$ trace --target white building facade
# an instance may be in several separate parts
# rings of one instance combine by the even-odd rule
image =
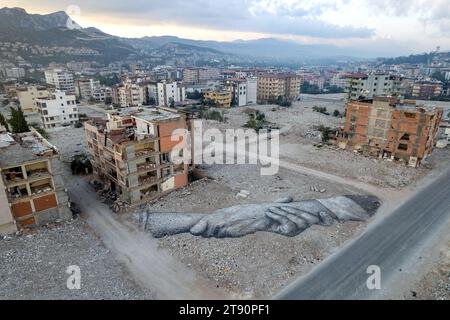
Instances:
[[[173,103],[177,103],[186,100],[186,90],[184,86],[177,82],[167,82],[163,81],[158,83],[157,84],[157,100],[156,102],[158,106],[169,106]]]
[[[42,123],[45,128],[53,128],[62,126],[67,125],[73,125],[79,121],[78,108],[76,103],[76,99],[75,95],[68,95],[63,91],[58,90],[50,95],[46,98],[40,98],[36,99],[36,104],[40,114],[42,118]]]
[[[67,92],[69,94],[76,94],[74,79],[72,73],[71,73],[64,69],[49,69],[45,71],[45,78],[47,83],[52,85],[56,87],[56,89]]]

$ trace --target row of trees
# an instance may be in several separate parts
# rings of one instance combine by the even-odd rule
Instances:
[[[334,85],[327,85],[321,90],[318,85],[312,84],[311,84],[307,81],[305,81],[301,86],[301,93],[307,94],[311,94],[332,93],[344,93],[345,91],[344,89]]]

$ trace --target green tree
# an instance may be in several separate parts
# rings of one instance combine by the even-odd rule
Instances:
[[[9,121],[13,133],[18,133],[29,132],[29,128],[22,110],[19,106],[17,109],[10,107],[11,113],[11,117]]]
[[[169,106],[172,108],[176,107],[175,106],[175,102],[173,98],[171,97],[169,100]]]
[[[106,104],[104,105],[108,105],[112,104],[112,97],[106,97],[104,103]]]

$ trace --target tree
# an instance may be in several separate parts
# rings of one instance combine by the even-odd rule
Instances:
[[[193,99],[197,100],[202,99],[203,96],[202,93],[197,90],[193,91],[195,92],[188,92],[186,93],[186,97],[189,99]]]
[[[4,116],[2,116],[4,115],[0,113],[0,126],[4,126],[8,132],[8,130],[9,130],[7,121],[6,120]]]
[[[335,111],[334,109],[333,116],[338,117],[341,115],[339,110],[336,109]]]
[[[305,81],[301,86],[300,92],[307,94],[319,94],[322,92],[318,86],[319,85],[311,84],[307,81]]]
[[[175,106],[175,102],[173,98],[171,97],[169,100],[169,106],[172,108],[176,107]]]
[[[105,102],[104,100],[105,105],[109,105],[112,104],[112,97],[105,97]]]
[[[437,80],[442,82],[446,82],[445,75],[445,74],[439,71],[434,72],[431,76],[431,78],[433,78]]]
[[[22,110],[20,106],[16,109],[12,108],[10,108],[11,112],[11,117],[9,121],[10,126],[11,124],[12,132],[14,133],[18,133],[29,132],[29,128],[25,118]]]
[[[150,97],[148,100],[149,105],[153,105],[152,106],[156,104],[156,99],[154,97]]]

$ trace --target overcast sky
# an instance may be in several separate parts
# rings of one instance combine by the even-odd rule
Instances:
[[[268,37],[276,37],[295,40],[304,43],[330,43],[343,46],[363,45],[395,54],[400,53],[421,52],[433,50],[438,45],[445,50],[450,50],[450,0],[131,0],[104,0],[100,1],[84,0],[21,0],[17,1],[1,0],[0,5],[11,7],[15,6],[24,8],[31,13],[47,13],[61,10],[66,11],[83,27],[94,26],[108,33],[121,36],[132,37],[159,35],[173,35],[191,39],[218,40],[254,39]]]

